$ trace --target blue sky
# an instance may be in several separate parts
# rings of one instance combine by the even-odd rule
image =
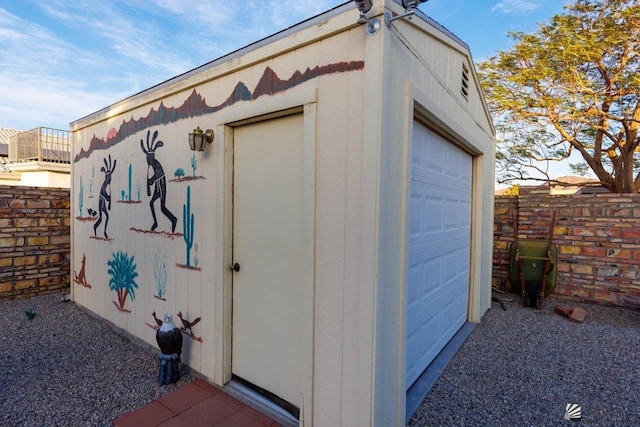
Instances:
[[[68,129],[69,123],[129,96],[338,5],[344,0],[114,0],[97,2],[93,0],[0,0],[0,127],[25,130],[40,126]],[[421,10],[469,44],[475,62],[481,61],[510,46],[507,31],[531,32],[552,16],[562,12],[562,0],[431,0],[419,6]]]

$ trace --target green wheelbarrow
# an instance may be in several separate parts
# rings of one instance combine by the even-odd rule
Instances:
[[[544,298],[553,292],[556,286],[557,278],[557,246],[552,243],[555,220],[555,210],[551,220],[548,240],[529,240],[519,241],[516,218],[512,216],[515,234],[515,240],[510,246],[510,261],[509,265],[511,285],[520,290],[523,301],[523,306],[530,307],[542,308]]]

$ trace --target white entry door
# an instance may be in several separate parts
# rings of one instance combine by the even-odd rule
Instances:
[[[456,146],[419,123],[414,121],[413,132],[410,187],[411,191],[410,204],[408,289],[406,302],[407,322],[407,387],[411,386],[466,321],[468,305],[470,258],[470,238],[472,157]]]
[[[232,374],[251,384],[277,402],[281,399],[295,407],[300,408],[301,390],[301,304],[303,273],[303,115],[297,114],[234,128],[233,179],[233,261],[239,265],[239,271],[233,273],[232,342]]]

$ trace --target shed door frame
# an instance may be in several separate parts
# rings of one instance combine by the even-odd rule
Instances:
[[[216,342],[214,354],[214,362],[215,382],[220,385],[228,383],[232,376],[232,273],[229,268],[233,261],[233,137],[234,127],[275,118],[292,114],[303,113],[304,130],[303,181],[304,277],[302,285],[302,296],[301,379],[300,420],[310,426],[313,419],[313,380],[314,314],[315,254],[315,216],[316,112],[317,93],[315,89],[311,91],[301,91],[296,94],[253,102],[245,108],[219,115],[216,133],[217,177],[216,189],[217,211],[216,227],[224,232],[217,234],[216,248],[221,252],[214,256],[217,270],[215,288],[216,324],[223,326],[216,332]]]
[[[406,351],[407,315],[405,306],[407,293],[408,267],[408,257],[409,215],[408,202],[411,192],[410,178],[413,135],[413,123],[417,122],[467,153],[472,156],[471,189],[471,234],[469,280],[469,293],[467,307],[467,321],[473,321],[474,311],[477,305],[474,300],[477,296],[479,285],[477,278],[479,271],[477,263],[477,244],[481,231],[477,225],[479,222],[476,214],[479,200],[477,193],[479,153],[464,143],[464,139],[440,121],[440,116],[437,111],[431,111],[422,106],[416,99],[411,99],[411,113],[407,117],[407,136],[405,143],[403,189],[403,230],[401,255],[402,261],[401,278],[402,288],[400,298],[401,325],[398,344],[401,351],[401,373],[406,371]],[[403,381],[402,387],[406,390],[406,386]]]
[[[414,178],[413,149],[416,147],[415,142],[417,136],[415,130],[422,129],[428,137],[436,138],[448,147],[451,146],[459,153],[463,153],[468,157],[471,169],[466,177],[464,189],[464,195],[457,192],[452,188],[446,189],[449,184],[449,180],[447,179],[435,185],[430,184],[428,180],[421,185],[422,190],[422,194],[426,194],[430,196],[436,196],[440,195],[440,189],[444,188],[447,195],[454,193],[458,196],[462,195],[462,200],[469,202],[464,207],[464,211],[459,211],[460,206],[455,205],[456,210],[455,214],[462,214],[464,218],[469,220],[468,226],[463,227],[460,233],[457,227],[461,224],[456,220],[456,228],[453,232],[461,242],[463,238],[465,247],[469,251],[467,259],[466,267],[464,271],[467,276],[464,281],[459,281],[457,276],[459,272],[456,268],[456,278],[451,277],[445,278],[439,276],[438,279],[448,280],[453,280],[455,286],[459,285],[461,290],[464,286],[464,291],[467,295],[464,301],[465,306],[464,311],[464,319],[460,319],[460,317],[456,316],[455,323],[450,326],[458,325],[459,320],[462,322],[452,334],[450,329],[437,337],[437,342],[432,342],[434,347],[438,347],[436,355],[440,353],[446,344],[439,340],[444,336],[448,337],[447,341],[452,338],[463,325],[468,321],[470,300],[469,295],[471,280],[470,274],[471,254],[471,218],[472,214],[471,209],[471,198],[473,191],[473,156],[452,141],[426,124],[418,115],[414,115],[410,144],[409,155],[410,160],[408,166],[407,175],[409,190],[409,198],[414,197]],[[407,247],[406,277],[404,282],[405,294],[404,303],[408,304],[407,295],[411,287],[410,283],[409,270],[411,262],[410,260],[412,255],[411,237],[407,231],[406,243]],[[406,311],[405,320],[407,332],[405,337],[406,342],[405,346],[405,360],[407,360],[409,355],[409,330],[409,324],[411,319],[409,315],[409,305],[404,306]],[[448,222],[445,218],[449,212],[443,212],[443,216],[439,219],[445,223],[438,223],[442,228],[438,231],[431,230],[437,235],[446,234],[449,238],[450,232],[446,231]],[[442,313],[445,307],[441,306],[429,306],[428,313],[434,315]],[[456,259],[459,254],[460,247],[453,245],[448,241],[443,241],[442,244],[449,249],[455,249]],[[446,289],[439,289],[436,293],[439,295],[445,294],[450,295],[452,288],[447,287]],[[418,366],[420,373],[417,374],[418,379],[425,368],[437,357],[434,355],[430,362],[425,366]],[[431,252],[431,248],[436,248],[431,245],[426,251],[429,255],[429,260],[433,260],[432,256],[436,254]],[[414,220],[411,216],[411,209],[406,208],[410,210],[409,217],[406,225],[410,227]],[[446,268],[449,261],[440,258],[441,268]],[[411,383],[417,379],[415,370],[410,376],[412,379]],[[448,171],[448,164],[444,161],[443,171]],[[439,330],[443,326],[440,320],[436,323]],[[446,298],[452,305],[454,300],[447,297]],[[463,313],[457,310],[462,308],[457,305],[456,313]],[[462,267],[458,264],[458,260],[454,260],[458,268]],[[439,206],[444,210],[447,204]],[[456,201],[460,200],[452,195],[450,195]],[[443,248],[437,245],[438,252]],[[429,218],[426,218],[427,223],[431,224]],[[407,381],[406,387],[412,385]],[[428,178],[435,178],[431,175],[428,175]],[[443,198],[448,200],[448,196],[443,196]],[[431,171],[425,170],[426,175]],[[424,309],[427,308],[423,305],[420,306]],[[422,214],[418,212],[418,217]],[[422,239],[427,236],[422,235]],[[434,272],[434,276],[439,274]],[[427,151],[426,156],[430,155]],[[433,302],[432,298],[428,299]],[[425,303],[430,305],[430,302]],[[468,194],[466,191],[468,188]]]
[[[397,412],[398,422],[405,422],[406,397],[407,383],[406,385],[407,317],[405,300],[407,295],[409,214],[408,201],[411,191],[409,179],[410,173],[411,146],[413,139],[413,122],[417,121],[436,133],[440,135],[472,156],[471,235],[470,267],[469,274],[469,295],[467,309],[467,321],[477,321],[480,287],[479,244],[483,233],[478,224],[482,224],[481,199],[479,185],[481,172],[482,153],[468,142],[474,139],[465,129],[423,92],[409,81],[406,85],[405,124],[405,130],[403,162],[402,204],[403,232],[400,243],[400,260],[399,283],[401,283],[398,305],[399,320],[397,332],[397,340],[398,358],[396,362],[396,379],[395,383],[398,408],[402,408]]]

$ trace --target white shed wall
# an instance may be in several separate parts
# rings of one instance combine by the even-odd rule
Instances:
[[[304,408],[304,416],[315,425],[353,425],[369,415],[370,399],[361,396],[362,374],[372,371],[360,365],[371,359],[371,348],[361,345],[361,334],[371,336],[373,311],[369,300],[364,306],[360,299],[362,220],[362,112],[365,35],[353,10],[326,22],[203,72],[124,101],[72,124],[74,139],[74,156],[89,148],[94,137],[104,144],[114,138],[122,141],[104,149],[94,149],[87,157],[79,156],[73,165],[73,271],[80,272],[84,255],[88,287],[74,282],[73,300],[131,334],[155,346],[154,310],[158,317],[169,311],[179,327],[178,310],[189,320],[201,317],[191,338],[185,336],[182,361],[216,384],[224,385],[229,373],[223,365],[224,317],[216,311],[225,308],[221,268],[227,267],[219,262],[226,249],[220,235],[226,195],[216,190],[224,187],[225,169],[224,135],[217,131],[233,127],[233,122],[312,102],[315,116],[315,253],[315,274],[311,310],[314,315],[312,370],[313,409]],[[165,144],[155,152],[167,179],[167,207],[178,219],[175,234],[168,218],[161,212],[159,199],[155,205],[159,225],[155,233],[150,230],[152,222],[146,187],[147,162],[139,141],[146,143],[148,130]],[[118,251],[134,257],[137,272],[135,298],[127,297],[122,311],[118,307],[116,293],[109,288],[108,263]],[[268,66],[281,81],[310,72],[308,79],[283,90],[251,100],[242,100],[211,113],[200,114],[202,108],[223,105],[240,81],[252,94],[263,81]],[[88,213],[89,207],[99,213],[100,188],[105,175],[100,170],[108,156],[117,162],[111,182],[112,203],[107,228],[108,239],[104,237],[104,219],[98,228],[95,239],[93,225],[98,221]],[[195,127],[216,129],[216,141],[202,153],[196,153],[196,179],[175,181],[174,172],[182,167],[186,178],[193,174],[186,135]],[[186,245],[181,234],[187,185],[190,189],[190,208],[195,217],[194,241],[198,246],[198,269],[178,266],[185,263]],[[162,300],[157,298],[153,263],[166,252],[167,288]],[[161,107],[174,117],[156,125],[153,116]],[[132,201],[122,200],[121,191],[129,192],[128,165],[132,166]],[[270,87],[277,89],[281,82],[274,78]],[[83,214],[79,216],[81,187]],[[197,256],[192,248],[190,260]],[[137,189],[142,187],[139,203]],[[323,67],[318,74],[313,68]]]
[[[191,337],[184,337],[183,361],[213,382],[222,385],[230,378],[230,295],[225,284],[229,259],[229,187],[233,126],[239,121],[296,107],[305,111],[305,143],[315,146],[312,185],[314,192],[313,258],[310,267],[313,272],[312,296],[303,303],[312,315],[309,359],[302,362],[311,369],[305,380],[302,415],[307,425],[402,425],[404,421],[404,383],[403,336],[408,150],[413,120],[416,116],[474,155],[474,183],[472,280],[469,321],[478,321],[489,305],[493,169],[493,131],[474,78],[468,103],[459,94],[462,62],[474,69],[465,47],[417,17],[412,22],[396,22],[393,32],[384,27],[375,35],[367,36],[351,3],[299,31],[259,45],[175,79],[72,123],[75,157],[72,175],[72,271],[86,273],[86,282],[74,281],[73,300],[133,335],[155,346],[154,320],[151,314],[173,313],[179,327],[178,310],[189,320],[201,318]],[[178,219],[175,234],[157,202],[158,232],[152,233],[149,198],[146,194],[147,163],[140,145],[150,131],[165,143],[156,153],[167,179],[167,206]],[[137,272],[135,298],[127,297],[122,311],[109,283],[113,278],[108,263],[119,251],[133,257]],[[100,190],[105,175],[100,170],[108,156],[117,161],[111,184],[112,204],[105,238],[103,221],[94,237],[93,225],[98,221],[87,210],[99,211]],[[216,141],[202,153],[195,153],[197,168],[193,172],[186,136],[195,126],[216,130]],[[185,268],[186,244],[181,234],[188,187],[190,194],[190,209],[195,218],[194,247],[190,252],[192,264],[197,255],[199,263]],[[159,299],[154,268],[166,267],[167,285],[163,299]],[[384,5],[400,13],[400,8],[390,0],[377,0],[371,14],[382,14]],[[180,167],[190,179],[170,181]],[[131,165],[131,201],[127,200],[129,189],[129,165]],[[86,157],[80,151],[91,149],[91,140],[97,143]],[[256,97],[258,88],[267,92]]]
[[[382,85],[379,117],[381,128],[379,183],[379,229],[378,233],[375,353],[374,426],[403,425],[405,421],[406,389],[406,316],[405,307],[408,260],[407,255],[408,231],[409,163],[413,121],[418,120],[474,156],[472,211],[472,240],[469,321],[477,323],[490,305],[490,287],[493,209],[492,205],[494,152],[494,132],[479,88],[472,61],[466,47],[453,38],[437,30],[427,22],[415,17],[411,20],[396,20],[390,30],[384,27],[379,36],[382,44]],[[460,93],[463,62],[469,70],[471,88],[468,102]],[[404,10],[392,1],[386,1],[388,11],[400,15]]]

